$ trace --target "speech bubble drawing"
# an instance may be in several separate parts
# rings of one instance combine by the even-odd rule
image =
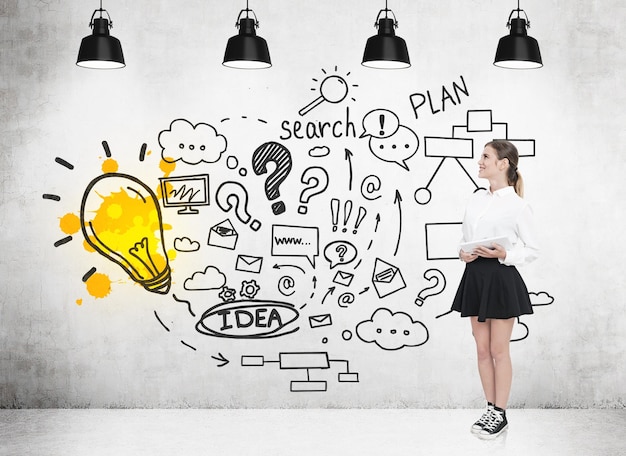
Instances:
[[[417,151],[419,147],[419,140],[416,134],[410,128],[400,125],[396,133],[388,137],[383,138],[371,137],[369,141],[370,151],[378,158],[384,161],[397,163],[400,166],[408,171],[409,169],[405,161],[412,157]]]
[[[295,256],[306,257],[312,266],[315,267],[315,257],[319,255],[319,228],[315,227],[311,227],[284,225],[272,225],[272,239],[271,256]]]
[[[331,269],[341,264],[348,264],[354,260],[358,253],[356,247],[349,242],[340,240],[329,243],[324,250],[324,256],[327,261],[329,261]]]
[[[215,163],[220,159],[221,155],[227,148],[227,139],[222,135],[218,134],[215,128],[209,124],[203,123],[193,124],[185,119],[175,119],[170,125],[169,130],[164,130],[159,133],[158,142],[162,149],[162,158],[167,162],[172,163],[180,160],[187,164],[196,165],[202,162],[207,163]]]
[[[364,130],[360,137],[361,138],[368,136],[379,138],[386,138],[396,133],[400,125],[399,120],[396,114],[386,109],[374,109],[364,116],[362,123]]]

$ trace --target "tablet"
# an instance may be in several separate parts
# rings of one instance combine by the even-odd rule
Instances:
[[[501,236],[497,237],[487,238],[481,240],[463,243],[460,244],[460,248],[467,253],[471,253],[476,247],[481,246],[485,246],[491,248],[492,244],[496,243],[502,246],[507,250],[509,250],[513,247],[510,241],[507,236]]]

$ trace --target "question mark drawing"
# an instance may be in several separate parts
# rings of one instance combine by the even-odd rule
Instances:
[[[426,299],[430,296],[437,295],[444,291],[446,286],[446,282],[445,277],[442,272],[437,269],[429,269],[425,271],[423,276],[427,279],[430,285],[424,288],[419,292],[417,297],[415,301],[415,304],[421,307]]]
[[[239,183],[232,181],[228,181],[222,183],[218,188],[216,194],[216,201],[218,205],[224,212],[228,212],[235,207],[235,212],[238,218],[242,223],[246,224],[250,221],[251,217],[247,210],[248,200],[248,194],[246,189]],[[255,219],[250,223],[250,227],[253,231],[257,231],[261,226],[261,222]]]
[[[254,172],[258,175],[268,174],[267,163],[272,162],[275,164],[275,170],[268,175],[265,184],[265,192],[268,200],[272,201],[276,199],[280,196],[279,188],[286,179],[292,168],[292,161],[291,154],[287,148],[280,144],[275,142],[266,142],[256,149],[252,157],[252,165]],[[272,204],[272,210],[275,215],[282,214],[286,210],[284,202],[277,201]]]
[[[302,192],[299,200],[302,204],[298,207],[298,213],[303,215],[307,213],[308,209],[306,205],[313,196],[323,193],[327,189],[329,182],[329,177],[327,172],[324,168],[318,167],[308,167],[303,173],[301,177],[301,182],[307,185]]]

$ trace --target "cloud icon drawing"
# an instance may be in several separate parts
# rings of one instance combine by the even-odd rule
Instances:
[[[207,266],[204,271],[195,272],[191,277],[186,279],[184,283],[184,289],[189,290],[203,290],[220,289],[226,284],[226,276],[214,266]]]
[[[225,137],[219,134],[213,126],[205,123],[199,123],[195,125],[184,119],[176,119],[170,125],[170,129],[159,132],[158,141],[162,149],[162,158],[167,162],[172,163],[180,160],[191,165],[196,165],[202,162],[207,163],[216,163],[220,158],[222,153],[226,151],[227,147],[227,141]]]
[[[544,306],[552,304],[555,299],[546,292],[538,292],[540,293],[529,292],[529,296],[532,306]]]
[[[380,308],[375,311],[370,320],[363,321],[357,325],[356,330],[357,335],[363,342],[370,343],[374,343],[384,350],[398,350],[404,347],[416,347],[422,345],[428,341],[429,335],[428,330],[424,324],[418,321],[414,321],[411,316],[403,312],[392,313],[389,309],[384,308]]]
[[[174,243],[174,247],[177,251],[186,252],[192,252],[200,250],[200,243],[196,241],[191,241],[191,239],[187,237],[180,238],[175,238]]]

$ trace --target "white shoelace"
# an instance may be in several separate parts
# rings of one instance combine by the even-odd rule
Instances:
[[[498,412],[494,410],[491,414],[489,418],[489,421],[484,425],[483,430],[489,433],[493,432],[500,424],[504,419],[502,415]]]

